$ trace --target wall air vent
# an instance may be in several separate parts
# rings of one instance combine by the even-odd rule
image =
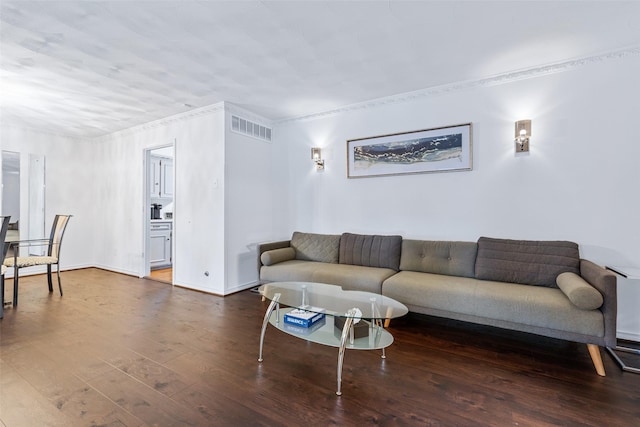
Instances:
[[[259,139],[264,141],[271,142],[272,134],[272,129],[243,118],[233,115],[232,114],[231,129],[232,131],[248,136]]]

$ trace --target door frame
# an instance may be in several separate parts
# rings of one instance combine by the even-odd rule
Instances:
[[[163,148],[173,147],[173,165],[172,172],[174,194],[173,195],[173,217],[175,221],[176,203],[176,150],[177,140],[175,139],[172,143],[148,147],[143,148],[143,195],[144,199],[143,204],[143,235],[142,239],[143,255],[142,275],[139,277],[149,277],[151,272],[150,263],[150,232],[151,224],[150,211],[151,207],[150,186],[149,175],[150,177],[151,152]],[[172,257],[172,275],[171,284],[175,286],[175,268],[176,260],[175,251],[176,231],[175,222],[173,222],[172,227],[171,251]]]

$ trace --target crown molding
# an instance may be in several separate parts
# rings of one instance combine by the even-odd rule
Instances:
[[[223,101],[218,103],[198,108],[182,113],[177,114],[122,130],[113,132],[109,134],[93,138],[88,138],[97,141],[107,141],[116,137],[131,135],[159,127],[166,126],[170,124],[190,119],[195,117],[217,113],[223,111],[240,115],[257,123],[269,126],[272,126],[272,121],[234,104]]]
[[[570,71],[594,64],[640,55],[640,45],[620,49],[596,55],[569,60],[546,65],[513,71],[479,79],[456,82],[371,100],[353,104],[321,112],[274,121],[273,124],[280,124],[301,121],[307,121],[348,112],[378,107],[384,105],[401,103],[423,98],[434,97],[461,91],[493,86]]]
[[[107,141],[117,137],[127,136],[152,129],[187,120],[192,118],[216,113],[225,110],[225,102],[220,102],[218,103],[198,108],[182,113],[180,113],[129,128],[114,132],[101,136],[93,138],[94,141]]]
[[[73,135],[57,133],[52,131],[35,127],[27,123],[11,124],[3,123],[0,127],[0,134],[5,135],[12,133],[31,133],[52,138],[63,139],[67,141],[79,143],[84,143],[93,139],[93,137],[82,137]]]

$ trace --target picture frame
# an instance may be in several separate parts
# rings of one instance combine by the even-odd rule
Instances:
[[[353,178],[372,177],[439,172],[466,171],[472,170],[472,123],[384,135],[347,140],[347,178]]]

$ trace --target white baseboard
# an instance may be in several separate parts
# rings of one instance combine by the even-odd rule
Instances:
[[[175,281],[174,286],[195,291],[202,292],[208,294],[219,296],[225,296],[216,290],[209,288],[202,287],[200,284],[198,284],[182,281]]]
[[[127,275],[136,277],[140,278],[141,277],[138,271],[134,271],[125,269],[115,268],[110,266],[98,264],[91,267],[93,267],[109,271]]]
[[[627,332],[621,331],[617,331],[617,338],[630,341],[639,342],[640,342],[640,334],[636,333]]]
[[[253,281],[244,284],[238,285],[232,288],[230,288],[226,290],[224,295],[227,295],[241,291],[252,288],[258,285],[258,281]]]

